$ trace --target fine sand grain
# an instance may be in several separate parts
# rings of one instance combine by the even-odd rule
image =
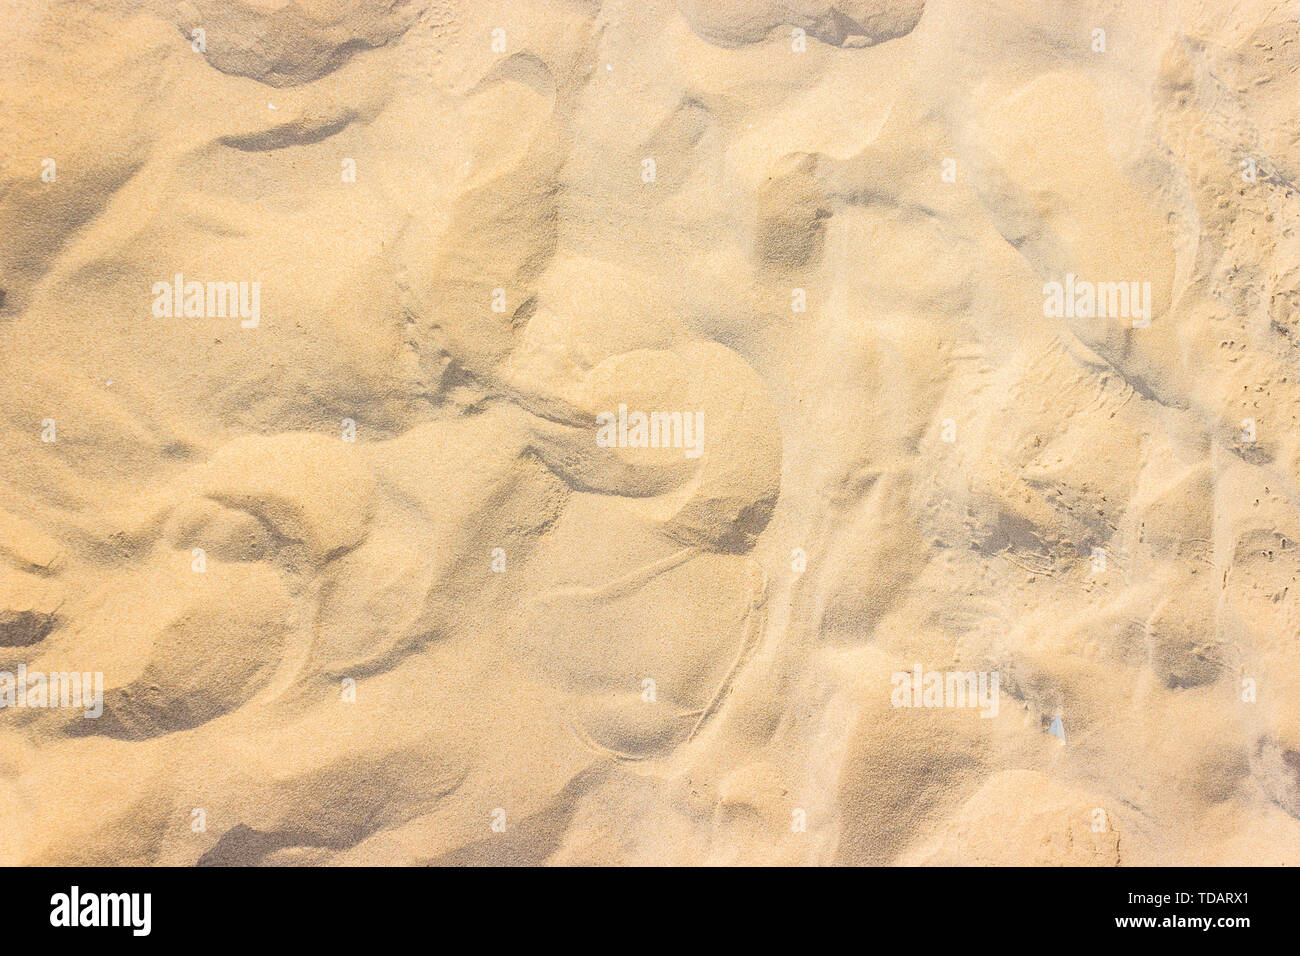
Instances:
[[[1268,0],[161,0],[0,0],[0,820],[0,864],[1296,864],[1300,857],[1300,49],[1295,5]]]

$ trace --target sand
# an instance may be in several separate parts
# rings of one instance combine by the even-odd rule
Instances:
[[[1297,9],[1275,0],[650,0],[5,0],[0,7],[0,806],[0,864],[583,864],[1214,865],[1300,862],[1300,233]]]

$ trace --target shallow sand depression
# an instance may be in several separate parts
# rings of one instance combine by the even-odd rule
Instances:
[[[1300,52],[1295,11],[1275,1],[966,0],[4,0],[0,9],[0,803],[0,864],[1279,864],[1300,862],[1300,237]]]

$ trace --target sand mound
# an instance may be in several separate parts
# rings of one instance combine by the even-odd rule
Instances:
[[[736,45],[764,40],[777,26],[788,25],[824,42],[838,46],[866,46],[903,36],[915,27],[925,7],[925,0],[838,0],[832,3],[821,0],[773,0],[757,3],[740,0],[680,0],[679,7],[693,28],[710,41],[726,45]]]
[[[410,0],[185,0],[174,7],[174,22],[214,67],[223,73],[250,78],[273,87],[294,86],[314,81],[342,65],[357,52],[390,43],[408,29],[420,14],[421,3]]]

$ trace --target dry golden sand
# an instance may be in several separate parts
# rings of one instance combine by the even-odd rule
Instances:
[[[1276,864],[1300,862],[1300,323],[1298,9],[1274,0],[653,0],[4,0],[0,14],[0,670],[0,863]],[[102,715],[18,698],[34,674],[102,674]],[[997,696],[976,707],[919,691],[901,685],[915,670],[997,677]],[[635,412],[678,412],[693,430],[673,447],[637,448]],[[245,311],[222,309],[207,283],[232,283]],[[1101,292],[1105,308],[1074,297],[1085,283],[1125,283]],[[600,416],[626,406],[629,433]]]

